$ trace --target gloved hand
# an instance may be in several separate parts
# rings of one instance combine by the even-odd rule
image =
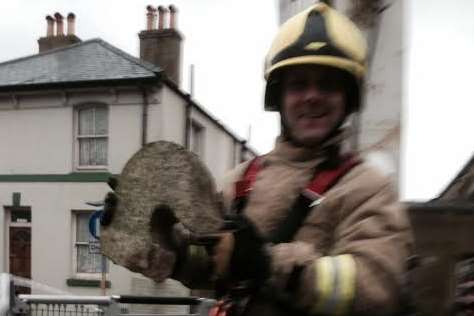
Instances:
[[[253,291],[260,287],[270,274],[270,257],[266,250],[266,245],[264,240],[253,223],[248,218],[243,215],[232,216],[227,218],[228,226],[223,228],[230,231],[224,233],[218,244],[214,248],[213,259],[218,280],[218,285],[224,292],[227,288],[246,287],[245,291]]]
[[[226,224],[220,232],[211,235],[199,236],[192,234],[179,222],[173,225],[173,238],[180,249],[187,249],[184,252],[180,251],[175,269],[174,277],[184,283],[196,283],[196,276],[216,281],[218,295],[227,293],[234,290],[251,291],[257,289],[270,275],[270,258],[265,249],[265,242],[252,222],[243,216],[226,217]],[[188,281],[194,278],[194,282]]]
[[[176,217],[172,210],[162,208],[159,212],[155,212],[156,218],[150,219],[156,222],[155,227],[160,233],[160,245],[172,250],[176,253],[177,258],[172,277],[181,281],[187,285],[194,283],[202,283],[194,280],[186,281],[197,277],[210,278],[218,281],[219,287],[223,288],[245,282],[251,284],[253,288],[267,279],[270,273],[270,258],[265,249],[265,242],[252,222],[243,215],[234,216],[226,218],[226,224],[219,233],[208,235],[197,235],[188,230]],[[109,192],[104,199],[104,209],[100,221],[101,225],[105,226],[110,225],[114,217],[118,202],[118,196],[113,192]],[[107,182],[112,190],[116,189],[119,180],[112,177]]]

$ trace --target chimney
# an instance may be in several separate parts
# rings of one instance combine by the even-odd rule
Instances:
[[[151,7],[147,6],[147,29],[139,33],[140,45],[140,58],[145,61],[149,62],[162,68],[169,79],[173,80],[179,87],[181,76],[181,45],[183,37],[177,29],[177,10],[175,6],[171,5],[167,8],[163,6],[157,7],[158,15],[158,30],[154,27],[149,27],[150,24],[155,24],[150,22]],[[168,10],[170,14],[169,19],[167,18]],[[167,20],[169,20],[169,26],[166,25]],[[155,12],[154,10],[156,18],[156,9]]]
[[[63,18],[63,16],[59,13],[58,12],[54,14],[54,16],[56,20],[56,35],[59,36],[64,36]]]
[[[170,5],[169,7],[170,17],[169,23],[170,25],[170,29],[174,29],[176,28],[177,20],[177,10],[175,6],[174,5]]]
[[[158,7],[159,17],[158,28],[159,30],[163,30],[164,26],[164,22],[165,16],[167,12],[167,9],[165,7],[161,6]]]
[[[150,31],[156,29],[156,9],[149,5],[146,9],[147,9],[147,31]]]
[[[49,15],[47,17],[46,15],[47,27],[47,32],[46,37],[50,37],[54,36],[54,25],[55,21],[53,17]]]
[[[47,28],[46,36],[38,39],[39,49],[40,53],[54,49],[67,46],[81,42],[81,39],[75,35],[75,16],[73,13],[69,13],[67,17],[67,35],[64,34],[64,29],[63,16],[59,13],[54,13],[54,19],[51,15],[46,16]],[[56,22],[56,35],[54,32],[54,25]]]
[[[69,13],[67,17],[67,34],[68,36],[75,35],[75,17],[74,13]]]

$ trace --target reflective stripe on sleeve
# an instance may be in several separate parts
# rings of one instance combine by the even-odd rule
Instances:
[[[350,255],[343,255],[335,257],[339,260],[340,283],[340,301],[336,311],[336,315],[342,315],[346,314],[349,310],[349,308],[353,301],[355,296],[356,276],[356,264],[353,257]]]
[[[318,296],[318,301],[315,310],[316,313],[326,310],[326,306],[332,298],[335,282],[335,267],[332,261],[332,257],[322,257],[317,260],[314,264],[315,272],[315,285],[317,290]]]
[[[315,275],[315,284],[318,295],[318,301],[313,312],[327,315],[344,315],[347,311],[354,298],[355,290],[355,283],[356,267],[354,259],[351,255],[341,255],[332,257],[323,257],[319,259],[314,263]]]

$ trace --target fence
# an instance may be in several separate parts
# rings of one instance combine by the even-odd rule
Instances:
[[[21,295],[15,296],[13,292],[13,283],[10,279],[8,274],[0,274],[0,316],[116,316],[120,315],[131,316],[142,316],[161,315],[159,314],[145,314],[129,313],[130,307],[134,304],[169,305],[186,305],[192,307],[193,313],[181,315],[185,316],[207,316],[210,310],[215,304],[215,300],[196,297],[157,297],[124,295],[120,296],[83,296],[61,295]],[[173,316],[180,316],[176,314]]]

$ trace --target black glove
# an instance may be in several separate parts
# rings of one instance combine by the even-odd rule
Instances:
[[[229,265],[229,271],[226,277],[218,282],[218,290],[223,292],[242,289],[243,292],[252,292],[258,289],[267,280],[270,275],[270,257],[267,253],[265,247],[265,240],[260,234],[255,226],[248,218],[243,215],[239,215],[226,218],[227,226],[223,229],[232,229],[234,237],[234,246]]]
[[[216,293],[218,297],[227,295],[234,296],[246,296],[255,291],[267,280],[270,274],[270,258],[265,249],[265,242],[252,222],[243,215],[226,217],[225,224],[220,233],[209,235],[197,235],[190,233],[179,221],[173,224],[173,231],[170,235],[173,239],[173,244],[177,245],[176,252],[178,256],[173,277],[185,283],[202,284],[205,278],[208,282],[212,275],[216,276],[215,268],[217,263],[215,262],[217,247],[223,235],[230,232],[233,236],[234,242],[227,273],[216,280]]]

